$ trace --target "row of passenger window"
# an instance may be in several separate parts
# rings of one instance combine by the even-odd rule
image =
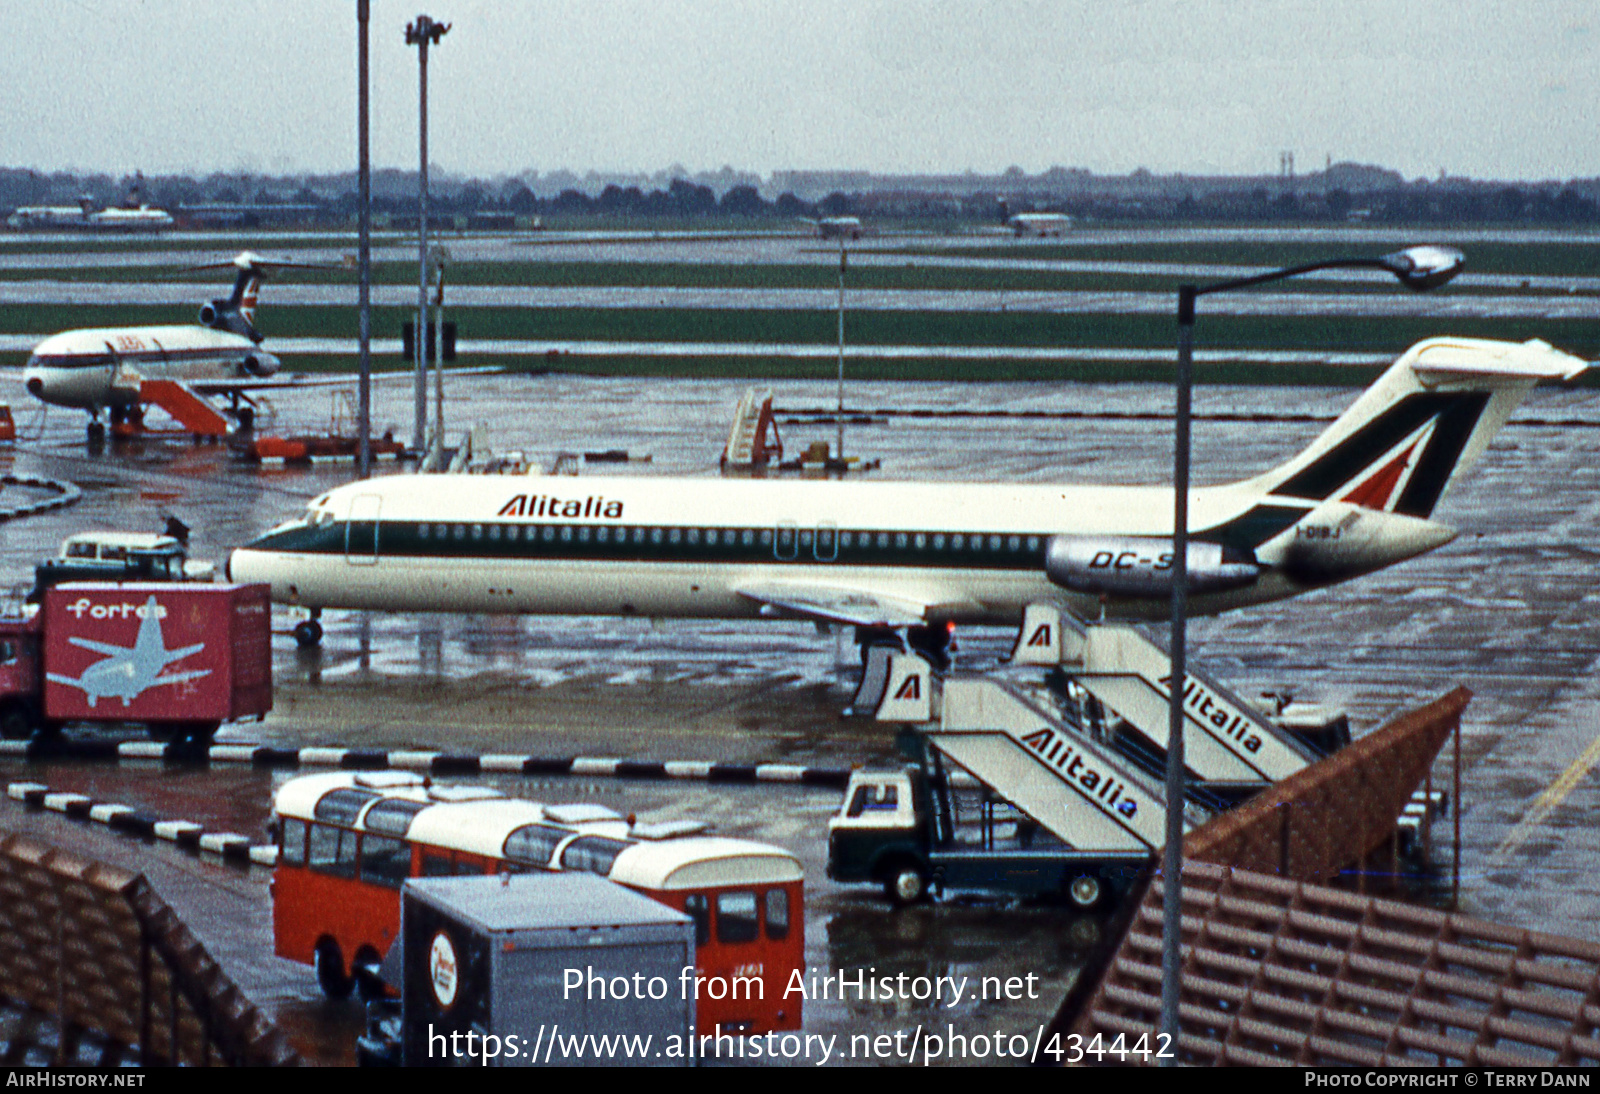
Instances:
[[[326,874],[398,889],[413,872],[412,846],[404,840],[317,823],[285,818],[281,832],[280,860],[284,865],[305,867]],[[719,943],[738,943],[758,940],[764,920],[766,938],[778,942],[788,937],[791,921],[788,891],[777,887],[762,894],[744,890],[733,891],[687,896],[684,910],[696,923],[697,944],[703,946],[715,935]],[[496,862],[474,855],[462,855],[424,846],[421,850],[416,876],[430,877],[483,874],[489,872],[527,873],[535,868],[515,861]],[[606,875],[627,841],[592,836],[575,839],[562,851],[561,866]],[[570,831],[534,825],[521,828],[514,835],[523,837],[517,850],[535,855],[544,844],[540,837],[569,836]],[[547,862],[555,846],[551,842],[543,860]]]
[[[764,911],[766,938],[773,941],[782,941],[788,937],[790,925],[789,892],[775,887],[758,896],[756,891],[739,890],[716,893],[713,900],[706,894],[691,894],[685,899],[684,911],[694,920],[696,931],[696,946],[705,946],[715,933],[716,942],[725,944],[752,942],[760,938],[762,926],[760,912]],[[710,908],[715,906],[715,920],[713,925]]]
[[[333,825],[286,818],[283,823],[281,854],[283,863],[397,888],[412,871],[412,846],[402,839],[370,832],[360,833]],[[510,872],[524,872],[537,868],[547,868],[559,844],[573,836],[573,830],[540,825],[520,827],[507,841],[505,862],[494,862],[475,856],[451,867],[448,852],[423,848],[420,876],[487,872],[491,865]],[[606,876],[628,841],[581,834],[562,847],[558,867]],[[468,861],[473,864],[463,870],[458,864]]]
[[[684,546],[772,548],[781,553],[787,549],[901,550],[1038,552],[1044,542],[1040,535],[929,532],[841,531],[831,527],[801,528],[789,525],[759,529],[577,525],[423,524],[416,525],[418,539],[431,542],[583,544],[596,543],[623,546],[679,547]]]

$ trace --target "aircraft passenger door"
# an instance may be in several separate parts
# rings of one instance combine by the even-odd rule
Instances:
[[[774,550],[775,557],[781,561],[792,561],[797,558],[799,547],[799,536],[797,524],[792,521],[779,521],[775,529]]]
[[[837,560],[838,540],[837,527],[831,522],[822,522],[817,525],[814,543],[814,556],[817,560],[826,562]]]
[[[348,563],[355,565],[374,565],[378,555],[379,521],[381,498],[375,495],[357,495],[352,500],[346,526],[346,558]]]

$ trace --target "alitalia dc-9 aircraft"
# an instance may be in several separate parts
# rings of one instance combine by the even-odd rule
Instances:
[[[303,513],[232,553],[227,565],[233,581],[270,583],[273,600],[313,611],[296,633],[305,645],[320,640],[320,609],[750,618],[785,617],[856,626],[859,638],[882,629],[904,630],[913,645],[939,655],[953,624],[1019,625],[1026,604],[1052,602],[1085,617],[1158,618],[1168,611],[1173,564],[1172,487],[543,476],[405,475],[354,482],[315,497]],[[1452,540],[1456,530],[1431,519],[1435,506],[1539,380],[1575,378],[1587,364],[1536,339],[1522,344],[1442,337],[1413,345],[1309,447],[1280,466],[1241,482],[1194,489],[1190,499],[1189,609],[1198,615],[1286,597],[1390,566]]]

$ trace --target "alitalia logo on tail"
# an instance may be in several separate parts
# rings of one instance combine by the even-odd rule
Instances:
[[[1103,773],[1090,766],[1070,739],[1046,727],[1021,738],[1021,743],[1039,756],[1042,761],[1055,769],[1098,804],[1127,818],[1133,817],[1137,811],[1137,803],[1122,796],[1128,788],[1112,775]]]
[[[520,494],[514,496],[497,512],[496,516],[535,517],[559,517],[563,518],[619,520],[623,517],[623,502],[591,496],[581,500],[573,499],[560,499],[553,496]]]
[[[1437,416],[1376,462],[1372,472],[1349,488],[1340,499],[1373,510],[1392,511],[1420,458],[1431,442]]]

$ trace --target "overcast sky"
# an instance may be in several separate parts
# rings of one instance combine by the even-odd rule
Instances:
[[[1600,176],[1600,9],[1590,0],[1327,0],[968,0],[695,0],[372,0],[374,163],[412,168],[417,162],[417,50],[404,45],[404,28],[421,10],[454,27],[430,57],[430,161],[449,171],[484,176],[539,170],[747,169],[844,168],[910,173],[1084,166],[1096,172],[1276,173],[1281,152],[1292,151],[1302,173],[1339,160],[1381,164],[1414,176],[1535,179]],[[121,172],[350,170],[355,165],[355,0],[0,0],[4,31],[0,166]]]

